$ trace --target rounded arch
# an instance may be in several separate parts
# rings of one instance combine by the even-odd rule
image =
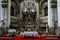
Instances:
[[[48,16],[48,7],[47,5],[44,9],[44,13],[45,15],[43,16]]]

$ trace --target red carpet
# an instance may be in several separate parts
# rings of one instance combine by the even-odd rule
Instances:
[[[24,37],[16,36],[12,38],[15,40],[46,40],[46,38],[44,37],[39,37],[41,36],[35,37],[32,38],[31,36],[31,38],[27,37],[29,38]]]
[[[33,38],[28,38],[17,36],[16,36],[12,38],[7,37],[3,37],[1,38],[0,36],[0,40],[60,40],[60,38],[48,38],[48,39],[44,37],[38,37],[40,36]]]

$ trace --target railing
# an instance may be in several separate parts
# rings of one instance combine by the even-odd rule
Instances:
[[[27,25],[29,23],[26,22],[22,22],[23,25]],[[36,24],[36,22],[31,22],[30,25],[32,25]]]

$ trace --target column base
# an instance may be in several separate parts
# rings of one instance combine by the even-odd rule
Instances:
[[[60,36],[60,27],[58,27],[55,32],[57,36]]]
[[[50,27],[49,29],[49,33],[55,34],[54,33],[54,27]]]

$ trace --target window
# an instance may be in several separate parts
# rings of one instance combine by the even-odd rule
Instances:
[[[28,6],[30,6],[30,4],[32,3],[28,2]]]
[[[49,0],[44,0],[47,1]]]
[[[14,1],[16,0],[12,0],[10,1]]]
[[[46,6],[44,10],[44,16],[48,16],[48,7]]]
[[[11,16],[14,16],[14,9],[11,5]]]

